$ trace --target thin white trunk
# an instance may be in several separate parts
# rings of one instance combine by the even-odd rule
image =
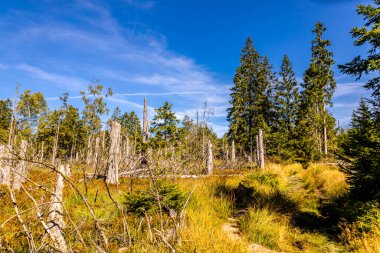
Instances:
[[[146,143],[148,138],[148,128],[147,111],[147,98],[144,98],[144,102],[143,117],[143,143]]]
[[[91,146],[92,146],[91,144],[92,140],[91,136],[89,136],[88,141],[87,147],[87,151],[86,164],[89,165],[90,165],[91,161],[92,151]]]
[[[213,161],[212,144],[210,140],[209,141],[207,147],[207,153],[206,166],[207,174],[210,175],[213,173]]]
[[[259,167],[262,169],[264,168],[265,164],[264,152],[264,148],[263,133],[261,129],[259,129],[259,133],[258,137],[259,141],[259,159],[260,157],[259,161],[260,161]]]
[[[55,163],[55,161],[57,154],[58,145],[59,133],[60,125],[58,122],[57,129],[55,139],[54,146],[53,144],[52,158],[51,162],[54,166]]]
[[[126,140],[126,146],[125,153],[126,157],[129,157],[130,153],[130,141],[128,137]]]
[[[325,125],[324,127],[324,155],[327,156],[328,154],[328,144],[327,133],[327,129]]]
[[[235,163],[236,157],[235,159],[236,154],[235,151],[236,153],[235,148],[235,144],[234,140],[232,140],[231,155],[231,162],[234,163]]]
[[[44,140],[41,145],[40,158],[39,162],[41,163],[43,161],[44,155]]]
[[[99,137],[96,137],[95,143],[95,147],[94,162],[95,168],[98,168],[99,154],[99,147],[100,149],[99,144],[100,140]]]

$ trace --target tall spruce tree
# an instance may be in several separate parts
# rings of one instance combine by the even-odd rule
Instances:
[[[312,42],[312,58],[308,69],[305,71],[302,86],[304,90],[302,91],[299,117],[298,122],[298,137],[300,141],[299,145],[300,153],[299,155],[307,160],[319,160],[323,153],[323,149],[327,149],[328,140],[334,138],[334,129],[335,121],[330,113],[326,110],[326,106],[333,106],[331,101],[336,85],[334,78],[334,74],[331,68],[334,63],[332,52],[327,49],[331,44],[331,42],[322,38],[323,33],[326,29],[321,22],[317,22],[312,32],[315,34],[315,38]]]
[[[372,96],[370,100],[372,106],[370,107],[362,100],[359,107],[355,112],[352,119],[351,128],[348,132],[348,138],[343,148],[350,161],[349,165],[345,168],[349,176],[349,181],[352,191],[356,197],[371,199],[375,198],[380,200],[380,97],[380,39],[379,35],[380,21],[380,0],[374,0],[375,5],[357,5],[357,14],[364,16],[366,22],[363,28],[352,28],[352,34],[355,39],[355,46],[361,46],[367,44],[371,47],[366,57],[357,56],[350,62],[344,65],[339,66],[343,73],[349,74],[355,76],[359,79],[364,75],[372,74],[373,78],[368,81],[365,87],[372,90]]]
[[[269,133],[269,122],[271,118],[270,108],[271,104],[271,87],[274,77],[272,71],[272,67],[266,57],[261,57],[254,47],[251,38],[248,37],[241,53],[240,61],[241,65],[237,68],[234,78],[234,86],[231,90],[231,98],[230,102],[231,106],[228,110],[227,118],[230,127],[229,134],[230,138],[235,140],[236,147],[238,151],[251,155],[255,146],[255,136],[260,128]]]
[[[292,64],[287,55],[284,55],[282,62],[281,69],[279,73],[279,79],[274,88],[274,104],[273,108],[274,120],[272,127],[272,137],[274,146],[275,155],[279,156],[281,159],[288,160],[294,158],[295,154],[295,129],[299,104],[299,96],[298,86]]]
[[[344,65],[339,65],[339,67],[343,73],[356,76],[359,81],[363,74],[372,74],[375,76],[366,83],[365,88],[372,90],[372,98],[371,102],[373,106],[374,115],[376,119],[377,124],[380,124],[380,38],[379,34],[380,24],[380,0],[374,0],[374,5],[357,5],[357,13],[363,16],[366,21],[364,27],[359,28],[355,26],[352,30],[352,36],[357,39],[353,42],[357,46],[362,46],[367,44],[370,48],[367,55],[364,59],[360,56],[355,57],[352,61]]]

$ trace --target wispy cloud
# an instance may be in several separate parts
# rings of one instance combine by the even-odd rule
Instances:
[[[337,85],[336,90],[334,95],[335,97],[339,97],[349,95],[357,95],[358,93],[361,94],[365,94],[365,90],[363,87],[364,83],[337,83]]]
[[[106,5],[88,1],[80,1],[59,10],[51,6],[47,6],[44,12],[51,11],[50,15],[31,15],[20,10],[5,17],[0,17],[0,27],[4,36],[7,40],[0,41],[0,54],[5,57],[0,62],[0,75],[10,70],[14,71],[14,76],[28,76],[36,82],[44,83],[50,96],[48,100],[52,101],[58,99],[59,95],[68,90],[74,91],[71,98],[76,99],[79,90],[84,90],[91,80],[99,79],[103,85],[112,87],[115,95],[107,100],[114,106],[122,105],[127,109],[141,109],[142,104],[132,97],[146,96],[150,98],[150,105],[158,106],[168,99],[174,106],[179,115],[183,112],[194,112],[195,108],[201,108],[204,101],[208,101],[210,107],[215,108],[215,115],[210,121],[216,120],[221,125],[225,124],[225,109],[228,105],[229,81],[223,80],[190,57],[173,52],[168,48],[165,36],[161,34],[146,28],[137,32],[133,29],[120,25]],[[123,0],[127,4],[138,8],[149,9],[154,7],[155,1]],[[13,21],[16,26],[11,28],[6,26]],[[10,78],[9,83],[18,82]],[[153,107],[149,107],[152,114]]]

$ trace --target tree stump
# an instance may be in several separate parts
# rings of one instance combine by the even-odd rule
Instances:
[[[109,151],[108,168],[106,178],[106,182],[110,184],[118,184],[119,170],[120,147],[120,134],[121,126],[118,122],[114,121],[111,122],[110,143]]]
[[[19,155],[21,159],[17,164],[14,171],[13,176],[13,189],[16,190],[20,190],[21,186],[21,183],[25,180],[23,180],[26,175],[26,163],[25,158],[26,160],[27,145],[27,141],[22,139],[21,144]]]
[[[49,209],[48,217],[47,222],[48,231],[52,238],[53,239],[54,247],[58,249],[63,252],[68,252],[68,248],[63,233],[62,229],[63,229],[65,225],[63,217],[63,206],[62,202],[63,198],[64,178],[63,175],[66,175],[66,170],[64,165],[59,165],[58,170],[62,173],[57,173],[57,180],[56,184],[55,189],[52,194],[50,199],[51,203]]]

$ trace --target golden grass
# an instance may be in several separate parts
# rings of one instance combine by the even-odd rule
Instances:
[[[268,164],[264,170],[230,170],[216,171],[217,176],[193,179],[172,179],[172,183],[177,184],[182,191],[188,194],[196,187],[187,206],[184,226],[180,231],[181,242],[173,245],[178,252],[248,252],[248,242],[261,244],[272,249],[287,252],[338,252],[340,246],[330,241],[325,235],[314,232],[306,232],[292,223],[293,208],[304,211],[317,213],[320,201],[343,195],[348,191],[344,174],[334,167],[321,164],[313,164],[306,170],[299,164],[280,165],[276,164]],[[106,229],[110,242],[107,252],[117,252],[119,248],[126,247],[126,252],[168,252],[168,247],[162,242],[151,243],[147,231],[147,223],[139,218],[128,215],[128,221],[133,239],[133,245],[128,245],[120,238],[123,231],[121,215],[107,194],[106,188],[102,180],[92,180],[88,182],[86,195],[85,186],[81,174],[81,169],[74,167],[72,179],[91,204],[99,221]],[[98,241],[94,228],[94,223],[82,200],[72,187],[66,183],[64,193],[64,203],[70,217],[78,227],[88,246],[81,245],[71,223],[66,218],[67,224],[65,231],[69,245],[77,252],[92,252],[96,250],[91,241]],[[231,240],[222,229],[223,225],[232,214],[237,205],[234,191],[241,183],[255,189],[255,202],[248,205],[248,213],[240,218],[240,222],[243,234],[242,240]],[[18,220],[13,217],[0,232],[0,243],[4,248],[11,247],[17,252],[27,251],[27,241]],[[125,194],[132,189],[134,191],[144,189],[150,184],[149,179],[136,179],[122,178],[119,186],[111,186],[111,195],[119,204],[123,203]],[[380,252],[380,233],[373,234],[363,237],[353,237],[351,244],[347,249],[354,248],[359,252]],[[0,193],[0,224],[13,215],[14,211],[7,190],[3,187]],[[49,189],[53,189],[55,174],[41,168],[37,168],[30,173],[31,179],[42,184]],[[43,230],[33,209],[22,215],[37,241],[41,240]],[[25,183],[25,187],[29,189],[38,202],[49,201],[50,194],[30,183]],[[26,210],[33,205],[24,192],[16,193],[20,210]],[[216,189],[221,186],[228,190],[216,193]],[[153,216],[152,225],[157,224],[157,216]],[[141,229],[137,229],[141,222]],[[229,177],[230,173],[236,176]]]

